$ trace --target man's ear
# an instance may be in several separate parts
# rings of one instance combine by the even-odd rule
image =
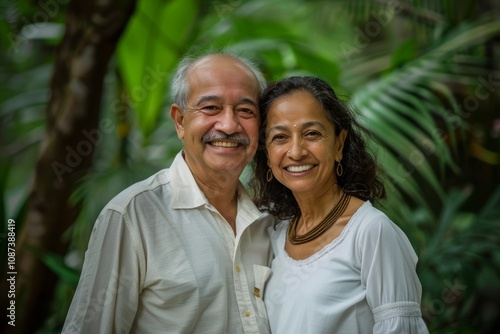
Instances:
[[[184,116],[183,111],[180,106],[175,103],[171,105],[170,110],[170,115],[171,117],[174,122],[177,134],[179,139],[182,140],[184,139],[184,124],[183,126]]]

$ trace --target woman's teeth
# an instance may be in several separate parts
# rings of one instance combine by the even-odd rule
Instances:
[[[292,172],[301,172],[309,170],[314,167],[312,166],[314,165],[304,165],[300,166],[290,166],[286,168],[287,171]]]

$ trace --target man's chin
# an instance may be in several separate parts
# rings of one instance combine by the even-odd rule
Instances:
[[[234,159],[225,159],[216,157],[207,161],[208,166],[215,172],[219,172],[223,174],[228,174],[237,177],[241,174],[247,163],[245,163],[246,160],[237,161],[233,158]]]

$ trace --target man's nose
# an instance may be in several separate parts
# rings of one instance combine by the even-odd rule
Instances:
[[[225,133],[229,135],[234,133],[241,132],[241,125],[238,118],[236,113],[233,107],[228,106],[223,109],[218,115],[218,119],[214,127],[214,129]]]

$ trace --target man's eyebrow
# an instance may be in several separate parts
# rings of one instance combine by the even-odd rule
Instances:
[[[219,96],[215,95],[206,95],[208,96],[203,96],[196,102],[195,106],[199,106],[201,104],[207,102],[219,102],[223,99]],[[254,100],[250,98],[244,97],[239,100],[240,103],[245,103],[250,104],[255,107],[257,108],[258,107],[258,103]]]
[[[203,103],[205,102],[214,101],[220,101],[221,98],[219,96],[213,95],[206,95],[208,96],[203,96],[199,99],[195,105],[198,106]]]
[[[244,98],[246,97],[240,99],[241,104],[242,103],[247,103],[252,105],[257,108],[258,107],[258,103],[252,99],[250,98]]]

